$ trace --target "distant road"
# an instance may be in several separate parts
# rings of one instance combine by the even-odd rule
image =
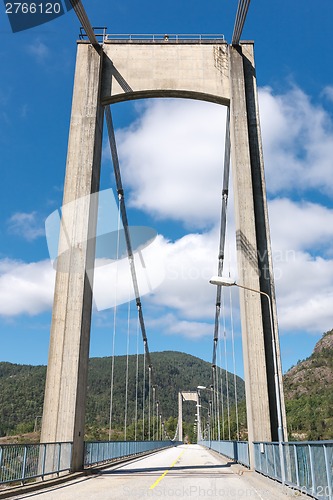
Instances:
[[[182,445],[161,451],[149,456],[135,459],[125,464],[117,465],[104,469],[86,477],[81,477],[71,481],[67,481],[60,485],[45,488],[42,492],[36,492],[14,497],[18,499],[29,498],[33,500],[113,500],[161,498],[176,499],[180,498],[195,499],[216,499],[220,498],[228,500],[251,499],[273,500],[286,499],[288,493],[278,484],[227,460],[220,456],[198,445]]]

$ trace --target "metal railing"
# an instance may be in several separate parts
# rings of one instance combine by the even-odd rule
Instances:
[[[97,40],[101,43],[110,42],[138,42],[136,43],[159,42],[184,43],[188,42],[201,43],[211,43],[215,41],[225,42],[224,34],[107,34],[107,27],[94,27],[93,29]],[[83,27],[80,27],[79,40],[88,40],[88,37]]]
[[[0,445],[0,484],[12,482],[24,482],[31,479],[52,474],[57,474],[70,470],[72,450],[72,443],[68,442],[58,442],[56,443],[34,444],[12,444]]]
[[[138,455],[147,452],[155,451],[156,450],[173,446],[177,446],[181,442],[165,441],[102,441],[98,442],[85,442],[85,449],[84,466],[89,466],[117,459],[123,457],[128,457]]]
[[[199,445],[200,444],[215,451],[248,467],[249,467],[249,456],[248,441],[200,441]]]
[[[333,500],[333,441],[313,441],[309,442],[283,442],[283,453],[285,469],[285,484],[296,488],[302,492],[322,500]],[[278,443],[264,442],[254,442],[255,458],[255,467],[257,471],[277,480],[282,481],[281,467]]]

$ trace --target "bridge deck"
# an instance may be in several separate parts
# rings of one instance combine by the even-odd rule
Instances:
[[[183,445],[174,448],[170,448],[146,457],[136,459],[121,465],[116,465],[83,478],[78,478],[53,487],[49,487],[33,495],[34,500],[40,499],[55,500],[72,500],[76,498],[83,500],[120,500],[142,498],[204,498],[243,499],[247,498],[276,500],[294,496],[294,492],[286,488],[282,489],[281,485],[231,462],[216,454],[198,445]],[[16,496],[15,498],[26,498],[26,496]]]

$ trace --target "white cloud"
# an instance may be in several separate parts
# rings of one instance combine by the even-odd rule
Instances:
[[[46,44],[39,39],[36,39],[31,43],[26,46],[26,51],[31,55],[38,61],[36,62],[42,62],[48,57],[50,52],[49,49]]]
[[[204,228],[217,221],[219,215],[224,139],[224,108],[214,104],[181,100],[154,100],[140,108],[140,116],[134,125],[117,133],[118,145],[124,182],[131,190],[130,203],[137,208],[143,209],[159,218],[181,221],[191,228]],[[282,191],[290,194],[296,190],[301,193],[315,188],[328,195],[333,195],[331,177],[333,150],[333,119],[320,105],[312,103],[309,97],[299,88],[295,87],[277,96],[270,88],[260,89],[260,108],[268,192],[275,195]]]
[[[285,199],[277,199],[270,204],[270,211],[280,327],[282,331],[321,332],[331,328],[333,321],[331,302],[333,295],[333,260],[328,256],[310,255],[307,249],[317,247],[317,241],[329,241],[332,229],[329,223],[331,212],[319,205],[298,203]],[[137,258],[139,283],[145,311],[162,311],[166,308],[173,312],[166,316],[163,311],[159,316],[159,330],[167,334],[198,338],[212,333],[212,323],[215,312],[215,288],[208,284],[209,278],[216,273],[219,232],[217,226],[208,232],[189,234],[173,242],[167,240],[160,235],[151,246],[145,249],[149,254],[144,257],[149,266],[149,270],[139,269],[140,263]],[[35,314],[51,307],[54,277],[49,262],[30,264],[2,261],[0,268],[1,273],[0,284],[1,314],[10,316],[24,313]],[[103,296],[107,301],[106,308],[113,304],[111,298],[117,282],[117,303],[125,302],[132,287],[129,270],[124,259],[116,270],[114,264],[112,269],[106,266],[97,268],[95,278],[95,298],[99,303],[99,309],[104,309]],[[230,257],[226,254],[225,273],[237,278],[235,259],[234,239],[229,243]],[[145,319],[151,327],[151,314]],[[226,300],[226,314],[229,314],[228,300]],[[150,280],[154,287],[150,295]],[[228,234],[231,240],[232,227]]]
[[[333,298],[333,260],[326,260],[320,257],[314,258],[304,252],[298,252],[292,262],[279,263],[276,285],[278,300],[279,323],[282,331],[291,331],[321,333],[326,331],[332,328],[333,324],[332,302]]]
[[[333,85],[329,86],[326,86],[323,90],[322,95],[327,99],[332,102],[333,102]]]
[[[210,323],[195,321],[181,320],[175,313],[169,313],[158,317],[158,320],[150,320],[148,323],[149,328],[152,330],[158,328],[159,331],[163,331],[164,334],[172,336],[178,336],[183,338],[187,338],[197,340],[205,336],[212,336],[213,331],[212,326]]]
[[[33,263],[25,263],[6,259],[0,261],[0,315],[7,317],[23,314],[36,315],[50,309],[53,300],[53,296],[55,273],[49,261],[44,261]]]
[[[121,132],[119,149],[125,178],[132,191],[132,204],[162,218],[170,218],[184,222],[188,226],[204,229],[211,222],[216,227],[219,219],[220,183],[223,123],[216,106],[205,103],[166,101],[155,101],[141,109],[141,116],[134,126]],[[332,286],[323,287],[321,278],[330,277],[331,240],[333,235],[332,210],[313,201],[295,202],[285,197],[270,201],[270,214],[281,326],[287,330],[319,331],[332,327],[333,319],[326,297],[331,294]],[[318,105],[313,104],[301,89],[295,87],[280,95],[267,88],[260,90],[260,103],[265,155],[267,185],[271,193],[299,193],[318,190],[332,195],[331,170],[331,159],[333,155],[333,132],[332,121],[328,113]],[[213,231],[202,234],[191,234],[167,246],[167,254],[170,272],[151,300],[156,304],[164,304],[180,313],[186,318],[198,319],[204,315],[210,301],[205,290],[208,274],[216,274],[217,237],[212,242]],[[291,322],[286,303],[293,303],[293,294],[300,283],[298,305]],[[304,283],[304,276],[311,276],[312,295],[318,301],[309,301],[309,292]],[[321,320],[318,319],[317,303],[321,303]],[[200,176],[204,165],[205,177]],[[191,273],[197,273],[192,280]]]
[[[205,102],[181,100],[155,100],[145,105],[140,119],[135,124],[117,134],[124,182],[131,190],[130,205],[142,209],[159,218],[170,219],[184,222],[187,226],[198,228],[210,225],[218,216],[220,208],[224,141],[225,111],[223,107]]]
[[[329,245],[333,235],[333,211],[314,203],[294,202],[287,199],[277,199],[270,203],[270,212],[275,278],[277,293],[280,326],[282,333],[292,331],[320,333],[333,327],[332,303],[333,291],[333,260]],[[209,278],[216,273],[217,265],[218,231],[217,226],[209,232],[188,235],[174,242],[161,241],[161,249],[165,265],[165,279],[162,283],[147,300],[156,307],[169,307],[178,319],[173,324],[182,323],[188,337],[191,333],[198,337],[200,330],[204,336],[205,329],[201,330],[196,328],[196,323],[203,320],[212,321],[214,317],[215,288],[208,284]],[[234,231],[233,227],[229,227],[227,249],[230,254],[225,257],[224,275],[230,275],[237,280],[237,269],[235,253]],[[228,299],[226,301],[226,314],[229,315]],[[187,322],[194,322],[193,329],[189,328]],[[181,335],[181,331],[175,326],[176,331]],[[234,311],[235,319],[239,315]]]
[[[216,273],[217,267],[218,232],[216,228],[209,232],[193,234],[189,234],[174,242],[164,242],[165,279],[149,299],[151,303],[172,309],[185,319],[197,320],[202,319],[212,319],[214,314],[214,306],[215,288],[209,284],[209,278]]]
[[[96,307],[99,311],[119,305],[135,299],[133,284],[128,258],[126,257],[117,261],[106,260],[103,262],[99,259],[96,263],[94,275],[94,302]],[[165,277],[165,246],[166,242],[162,236],[158,236],[155,240],[139,252],[135,250],[133,254],[136,278],[141,298],[145,295],[150,294],[158,287]]]
[[[282,331],[294,331],[319,333],[331,329],[333,325],[332,301],[333,295],[333,264],[331,244],[333,233],[333,211],[318,204],[307,202],[293,202],[287,199],[276,199],[269,203],[275,278],[280,327]]]
[[[268,88],[261,89],[259,94],[260,100],[260,111],[267,182],[267,187],[270,192],[275,194],[282,190],[291,193],[296,190],[300,192],[314,188],[331,196],[333,195],[333,186],[331,181],[333,149],[333,122],[331,117],[321,106],[313,104],[310,99],[300,88],[295,87],[280,95],[274,95],[272,89]]]
[[[214,319],[215,288],[208,284],[210,276],[216,274],[218,248],[224,135],[224,115],[219,107],[211,104],[186,101],[156,100],[140,108],[139,120],[130,128],[121,130],[119,150],[125,189],[130,185],[132,205],[152,213],[158,218],[180,222],[197,230],[174,241],[169,241],[160,235],[150,256],[154,267],[165,274],[165,278],[155,292],[143,298],[150,311],[160,311],[159,321],[165,333],[196,338],[213,333],[208,323]],[[278,194],[269,204],[280,325],[282,333],[292,331],[320,333],[332,328],[333,266],[331,243],[333,235],[332,209],[320,204],[314,195],[319,191],[331,192],[332,122],[325,111],[312,103],[300,89],[295,88],[281,95],[276,95],[268,88],[260,91],[267,183],[271,192]],[[226,271],[236,278],[234,239],[231,240],[233,221],[229,219],[230,266],[226,257]],[[102,280],[96,284],[102,297],[107,283],[116,281],[100,269]],[[295,201],[285,195],[308,193],[310,188],[314,197],[311,201]],[[18,270],[8,274],[20,274],[20,269],[29,269],[28,265],[18,264]],[[117,292],[126,300],[128,290],[127,286]],[[150,325],[154,323],[154,316],[152,312],[145,321]],[[14,315],[23,310],[12,308],[7,309]],[[40,308],[40,294],[36,293],[35,300]],[[29,287],[20,287],[28,295]],[[44,286],[35,279],[34,286]],[[20,302],[24,303],[25,297],[22,291]],[[8,278],[4,285],[10,286]]]
[[[314,254],[321,253],[327,255],[332,255],[333,225],[333,209],[328,208],[317,203],[303,201],[295,202],[287,198],[277,198],[269,201],[270,222],[272,229],[272,242],[273,246],[283,252],[289,252],[290,257],[293,251],[304,250]]]
[[[29,213],[19,212],[16,213],[11,216],[8,221],[8,229],[11,234],[19,235],[28,241],[32,241],[39,237],[44,236],[45,232],[44,227],[39,219],[38,213],[34,211]]]

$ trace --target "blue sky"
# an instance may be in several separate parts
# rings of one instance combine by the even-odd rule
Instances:
[[[332,185],[333,153],[333,74],[329,41],[333,11],[332,0],[324,0],[318,4],[299,0],[274,2],[252,0],[242,38],[254,40],[273,248],[283,364],[284,370],[309,355],[322,333],[333,327],[332,299],[333,295],[333,189]],[[39,27],[13,34],[2,6],[0,12],[1,62],[0,103],[2,198],[0,217],[0,360],[20,363],[47,364],[54,275],[49,260],[44,228],[44,219],[61,206],[76,48],[80,23],[72,12]],[[112,108],[131,225],[152,226],[159,234],[152,260],[157,265],[156,251],[165,264],[165,279],[161,285],[143,299],[150,350],[177,349],[211,361],[214,312],[214,289],[207,284],[210,274],[216,274],[224,110],[216,105],[187,101],[156,100],[116,105]],[[162,2],[124,0],[111,3],[99,0],[85,0],[84,5],[93,25],[107,26],[110,33],[171,34],[223,34],[230,42],[237,6],[237,0],[213,0],[208,3],[184,0]],[[91,356],[106,356],[112,353],[113,310],[103,309],[93,314]],[[238,372],[242,374],[237,295],[232,295],[232,307],[228,291],[225,296],[226,324],[230,336],[230,308],[233,313]],[[116,354],[126,353],[127,307],[124,303],[117,312]],[[113,179],[106,138],[102,166],[102,189],[113,187]],[[232,208],[228,222],[229,272],[235,273]],[[132,306],[131,314],[130,352],[135,350],[136,322]]]

